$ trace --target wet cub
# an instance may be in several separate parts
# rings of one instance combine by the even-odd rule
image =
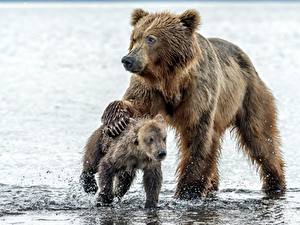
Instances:
[[[98,204],[106,203],[111,203],[115,197],[121,198],[128,191],[138,168],[144,171],[143,179],[146,196],[145,208],[156,207],[157,204],[162,181],[161,161],[166,157],[166,123],[161,115],[157,115],[154,119],[139,119],[135,121],[132,121],[122,135],[113,139],[109,146],[105,155],[99,162],[97,178],[98,191],[96,195]]]

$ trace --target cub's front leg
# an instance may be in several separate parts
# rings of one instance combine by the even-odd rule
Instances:
[[[146,199],[145,208],[152,208],[157,207],[158,200],[159,198],[159,194],[161,189],[162,181],[162,174],[161,165],[160,163],[150,168],[145,168],[144,171],[143,179],[144,187],[146,194]]]
[[[136,173],[136,171],[134,170],[130,171],[122,171],[118,173],[117,173],[115,181],[115,188],[114,193],[115,197],[119,198],[120,199],[126,194],[130,187],[135,177]]]
[[[99,206],[102,204],[109,204],[113,202],[114,195],[113,194],[113,179],[115,174],[113,166],[108,162],[106,160],[102,160],[99,164],[97,180],[98,189],[97,196],[97,206]]]

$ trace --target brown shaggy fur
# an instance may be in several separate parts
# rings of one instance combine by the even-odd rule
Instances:
[[[107,108],[105,109],[101,119],[102,125],[96,130],[93,133],[88,140],[85,149],[83,160],[83,170],[80,179],[85,192],[90,193],[90,192],[95,193],[97,190],[97,185],[94,176],[97,171],[99,162],[101,158],[105,155],[108,149],[110,148],[111,140],[110,136],[115,137],[127,127],[129,120],[136,112],[132,109],[122,102],[115,101],[109,104]],[[109,137],[107,134],[107,129],[108,125],[113,125],[115,120],[119,121],[118,125],[109,130]]]
[[[122,61],[126,69],[133,72],[130,85],[125,94],[122,103],[136,112],[134,116],[146,114],[155,115],[159,113],[163,114],[168,123],[176,129],[180,147],[180,162],[177,170],[178,176],[178,183],[175,196],[179,198],[196,198],[218,189],[219,178],[217,165],[220,148],[220,141],[226,129],[232,127],[236,128],[241,146],[249,156],[252,162],[258,166],[263,184],[263,188],[267,193],[284,192],[286,188],[284,170],[284,164],[280,148],[280,139],[277,127],[276,109],[273,96],[259,76],[247,55],[236,45],[218,38],[205,38],[195,31],[201,19],[195,10],[189,10],[180,15],[172,14],[168,12],[156,13],[149,13],[138,9],[133,12],[132,17],[134,27],[132,32],[129,53]],[[108,125],[109,131],[117,126],[118,119]]]
[[[161,161],[166,157],[166,123],[161,115],[157,115],[154,119],[139,119],[135,121],[131,121],[123,134],[113,139],[103,132],[103,136],[98,136],[98,141],[107,147],[105,152],[99,161],[97,179],[98,188],[97,197],[98,204],[107,203],[111,203],[114,197],[122,198],[129,189],[132,182],[135,176],[137,169],[142,169],[144,173],[144,186],[146,194],[146,208],[152,207],[156,207],[162,182]],[[93,143],[91,138],[88,143],[93,145]],[[97,136],[97,132],[91,136]]]

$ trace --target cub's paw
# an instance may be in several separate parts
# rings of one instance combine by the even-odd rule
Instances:
[[[96,200],[96,205],[97,207],[101,206],[105,206],[110,205],[113,201],[113,196],[112,194],[100,193],[99,193]]]
[[[86,193],[96,193],[97,189],[97,186],[94,175],[92,172],[83,171],[80,176],[80,184],[81,184],[83,188]]]
[[[153,201],[146,201],[145,206],[146,209],[156,208],[157,206],[157,202]]]

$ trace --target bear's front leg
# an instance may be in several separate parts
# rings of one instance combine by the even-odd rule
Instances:
[[[214,132],[212,124],[211,116],[209,113],[202,116],[199,123],[191,128],[182,129],[180,136],[181,149],[180,150],[180,162],[177,170],[178,176],[178,182],[175,197],[182,199],[193,199],[205,196],[210,192],[216,189],[215,179],[217,170],[218,145],[213,145],[212,138]]]
[[[146,194],[146,199],[145,208],[152,208],[157,207],[158,200],[162,182],[162,176],[161,165],[159,162],[159,164],[150,168],[145,168],[144,171],[143,179],[144,187]]]
[[[98,174],[97,179],[98,191],[96,195],[97,197],[96,202],[97,200],[97,206],[99,206],[103,204],[109,204],[113,202],[114,195],[113,194],[113,183],[114,173],[114,169],[111,164],[105,161],[106,160],[101,160],[99,164]]]
[[[119,101],[117,100],[112,102],[108,105],[103,113],[101,120],[103,124],[105,127],[106,133],[111,137],[115,137],[122,133],[126,128],[129,122],[130,118],[132,118],[134,114],[134,110],[131,106],[131,104],[127,101]]]

